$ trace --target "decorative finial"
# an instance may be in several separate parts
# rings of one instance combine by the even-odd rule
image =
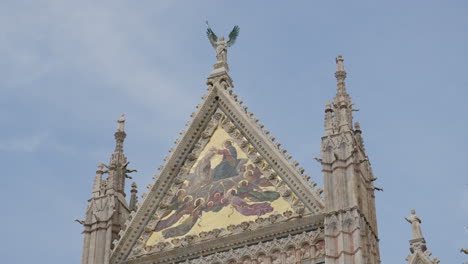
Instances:
[[[120,118],[119,118],[117,122],[118,122],[118,132],[124,132],[125,122],[126,121],[125,114],[122,114]]]
[[[115,154],[119,153],[120,154],[124,153],[123,152],[123,143],[126,136],[126,134],[124,130],[125,126],[125,123],[126,119],[125,114],[122,114],[120,118],[117,120],[118,124],[118,127],[117,132],[114,133],[114,134],[116,141]],[[117,157],[112,158],[113,159]]]
[[[228,72],[229,70],[227,66],[227,47],[233,46],[235,42],[239,33],[240,28],[236,25],[233,29],[229,35],[229,40],[227,41],[226,42],[223,36],[221,36],[218,41],[218,38],[211,28],[208,23],[208,21],[206,21],[207,27],[208,25],[207,32],[207,36],[211,44],[216,50],[216,54],[217,62],[215,65],[215,69],[221,68],[224,67]]]
[[[409,217],[405,218],[412,226],[412,240],[419,239],[423,239],[423,237],[421,229],[421,225],[420,225],[422,221],[421,220],[417,215],[416,217],[416,212],[413,208],[411,211],[411,215]]]
[[[344,69],[344,63],[343,65],[344,60],[342,56],[343,55],[338,55],[336,58],[337,69],[335,73],[335,77],[336,77],[338,82],[344,82],[344,81],[346,77],[346,73]]]
[[[336,59],[337,67],[337,72],[342,71],[344,71],[344,66],[343,62],[344,60],[342,56],[343,55],[338,55]]]
[[[136,211],[137,209],[137,204],[138,200],[137,195],[137,185],[134,181],[131,186],[131,196],[129,206],[130,211]]]

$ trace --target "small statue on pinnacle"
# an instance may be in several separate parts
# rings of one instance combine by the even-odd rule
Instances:
[[[118,120],[118,132],[124,132],[125,120],[126,120],[125,115],[126,114],[122,114],[120,118]]]
[[[414,209],[412,209],[411,212],[411,216],[405,218],[412,226],[412,239],[422,239],[423,237],[421,229],[421,222],[422,222],[418,216],[416,216],[416,213]]]
[[[223,36],[221,36],[218,41],[218,38],[211,28],[208,23],[208,21],[206,21],[207,27],[208,25],[207,34],[208,38],[211,44],[216,50],[217,64],[223,64],[227,63],[227,47],[233,46],[239,33],[240,28],[236,25],[233,29],[229,35],[229,40],[227,41],[226,42]]]

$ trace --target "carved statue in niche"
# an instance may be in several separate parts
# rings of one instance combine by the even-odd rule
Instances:
[[[260,255],[258,258],[258,264],[271,264],[271,262],[270,257],[264,256],[266,255]]]
[[[272,264],[283,264],[282,258],[282,254],[278,251],[277,251],[273,253],[273,259]]]
[[[287,251],[286,260],[285,258],[286,262],[286,263],[290,263],[292,264],[297,263],[296,252],[295,253],[295,248],[291,248]]]
[[[282,261],[280,256],[277,257],[277,258],[273,260],[272,264],[282,264]]]
[[[324,241],[323,240],[319,241],[316,245],[316,252],[315,257],[320,257],[325,255],[325,248]]]
[[[310,250],[311,248],[311,246],[307,244],[303,244],[299,251],[299,252],[301,259],[305,259],[310,258],[311,254]]]
[[[245,258],[242,263],[243,264],[254,264],[252,260],[249,258]]]

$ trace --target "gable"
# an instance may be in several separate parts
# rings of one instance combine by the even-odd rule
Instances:
[[[155,217],[160,219],[154,226],[153,230],[145,240],[145,250],[150,251],[160,243],[159,247],[173,248],[178,246],[185,237],[190,236],[198,237],[197,241],[209,240],[208,232],[215,230],[220,233],[217,237],[226,236],[232,233],[230,229],[245,222],[258,222],[271,217],[282,218],[278,221],[287,221],[298,216],[294,207],[304,207],[286,184],[279,178],[274,178],[264,170],[267,166],[264,160],[255,164],[249,156],[248,147],[241,148],[236,139],[229,135],[223,127],[215,122],[211,122],[213,128],[209,128],[213,133],[188,172],[179,176],[183,182],[179,187],[171,189],[170,193],[174,193],[159,215]],[[214,116],[220,115],[224,117],[219,110]]]
[[[303,169],[296,169],[297,163],[291,163],[285,153],[266,136],[270,133],[262,129],[264,125],[257,125],[258,120],[251,116],[232,93],[230,79],[228,78],[215,80],[209,84],[210,93],[204,97],[205,101],[165,165],[161,169],[160,175],[136,213],[128,223],[125,231],[121,232],[121,239],[116,244],[112,257],[113,263],[146,255],[158,254],[209,241],[215,242],[223,238],[238,235],[255,230],[267,230],[269,226],[289,222],[305,225],[304,217],[320,214],[323,207],[323,201],[302,175]]]

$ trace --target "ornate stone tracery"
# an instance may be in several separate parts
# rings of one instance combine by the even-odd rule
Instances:
[[[218,253],[203,257],[185,261],[182,263],[193,264],[222,263],[238,264],[249,263],[261,264],[266,263],[271,264],[278,263],[282,264],[303,263],[302,261],[310,261],[310,263],[318,263],[323,260],[324,254],[324,243],[321,231],[311,231],[292,236],[290,235],[286,237],[265,242],[261,242],[255,245],[240,248]]]

